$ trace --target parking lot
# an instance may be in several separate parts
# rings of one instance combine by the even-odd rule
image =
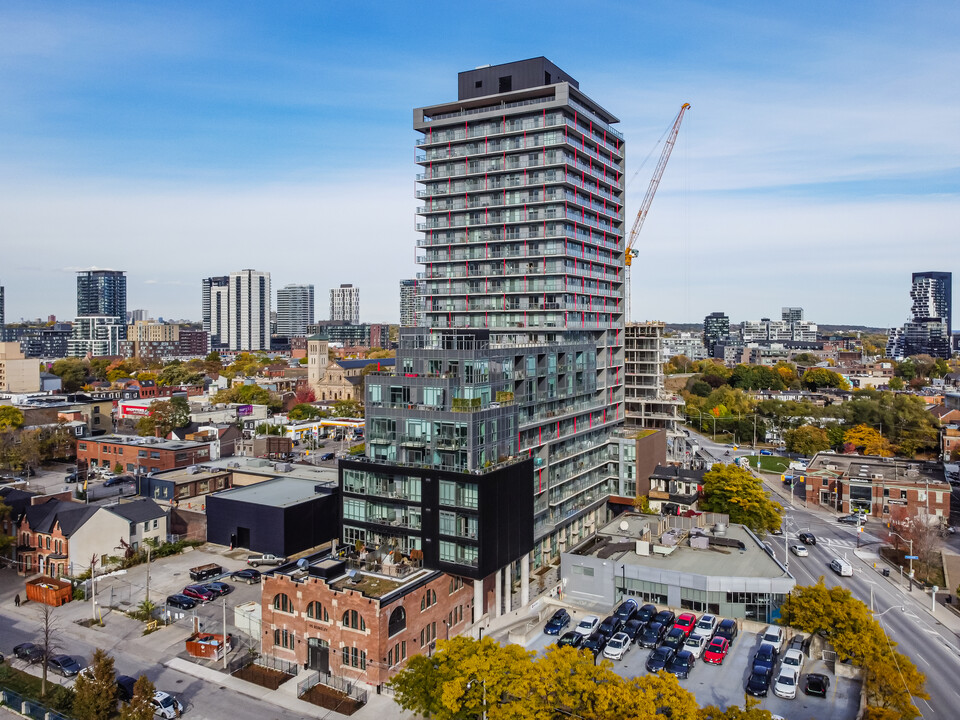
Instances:
[[[752,659],[760,644],[758,634],[740,631],[722,665],[717,666],[698,660],[688,679],[679,680],[680,685],[693,693],[701,706],[714,705],[724,708],[731,705],[743,705],[745,688],[752,664]],[[851,720],[856,717],[859,704],[860,685],[856,681],[836,677],[823,661],[806,657],[800,680],[809,672],[825,673],[831,681],[827,698],[809,697],[799,690],[795,699],[785,699],[774,696],[772,686],[766,698],[758,698],[761,708],[788,719],[815,718],[819,720]],[[645,663],[652,650],[633,645],[622,661],[613,661],[614,670],[625,679],[646,675]],[[541,633],[525,646],[539,653],[557,642],[557,636],[543,634],[541,626]],[[584,615],[597,614],[602,620],[606,615],[568,608],[573,618],[570,626],[563,631],[572,630]],[[778,663],[774,673],[774,679],[780,667]],[[602,660],[602,653],[596,660]]]

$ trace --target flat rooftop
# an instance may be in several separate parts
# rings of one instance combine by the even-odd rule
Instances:
[[[229,472],[236,472],[248,475],[259,475],[265,478],[289,478],[306,481],[314,485],[322,485],[334,487],[338,484],[338,472],[336,468],[286,463],[259,458],[238,456],[203,462],[196,465],[197,472],[192,472],[190,468],[181,468],[154,473],[153,477],[178,483],[189,482],[199,479],[220,476]]]
[[[943,466],[935,462],[873,456],[850,455],[820,452],[808,463],[807,472],[833,473],[836,477],[843,476],[848,479],[879,480],[890,482],[946,483]],[[878,474],[881,478],[872,478]]]
[[[331,555],[328,550],[275,570],[273,574],[286,576],[296,582],[304,582],[311,579],[324,581],[330,588],[341,591],[353,590],[365,596],[382,600],[396,593],[405,594],[442,573],[438,571],[409,565],[405,562],[400,564],[374,563]],[[376,570],[364,569],[373,566]]]
[[[216,493],[216,497],[237,501],[279,508],[291,507],[312,499],[320,495],[329,495],[333,488],[325,484],[318,492],[318,485],[310,480],[293,477],[276,477],[252,485],[237,487]]]
[[[771,578],[783,577],[786,571],[767,551],[762,541],[744,526],[719,521],[725,526],[722,531],[717,531],[718,519],[726,516],[709,515],[699,516],[711,520],[705,525],[697,527],[698,518],[663,517],[629,513],[616,517],[593,537],[572,550],[571,556],[594,557],[620,564],[655,568],[704,576]],[[637,554],[638,540],[649,541],[649,555]],[[677,527],[687,523],[692,527]]]
[[[206,447],[210,443],[173,440],[168,440],[152,437],[144,437],[129,435],[110,434],[101,436],[82,438],[82,442],[113,444],[141,447],[145,449],[180,450]]]

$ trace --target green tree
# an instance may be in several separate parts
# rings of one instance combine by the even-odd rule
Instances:
[[[849,383],[839,374],[829,369],[817,367],[808,369],[803,375],[801,379],[802,384],[806,389],[816,390],[822,388],[837,388],[847,390],[850,388]]]
[[[728,514],[731,522],[745,525],[755,532],[762,533],[779,529],[781,525],[782,506],[771,499],[764,490],[761,481],[750,472],[735,465],[716,464],[704,476],[703,490],[699,505],[702,510]]]
[[[819,362],[819,358],[813,354],[807,353],[800,353],[793,358],[794,362],[798,365],[807,367],[815,365]]]
[[[713,388],[706,382],[702,380],[694,380],[690,386],[689,391],[693,394],[705,398],[709,396]]]
[[[730,386],[747,390],[760,390],[764,389],[783,390],[786,386],[779,372],[773,368],[765,366],[741,364],[735,367],[729,381]]]
[[[62,387],[65,392],[76,392],[85,384],[89,373],[89,369],[85,362],[78,358],[69,358],[54,361],[50,369],[51,373],[61,378],[62,383]]]
[[[0,406],[0,431],[12,429],[22,428],[24,421],[24,414],[17,408],[10,405]]]
[[[824,429],[809,425],[803,425],[795,429],[785,432],[785,443],[788,451],[810,456],[820,451],[830,448],[831,444],[827,433]]]
[[[888,386],[890,390],[895,391],[900,391],[904,389],[904,381],[899,377],[894,376],[890,378],[888,382]]]
[[[188,401],[182,397],[175,397],[168,401],[154,401],[150,407],[151,414],[139,419],[137,423],[137,431],[139,435],[165,437],[174,429],[185,427],[190,423],[190,411]]]
[[[9,550],[13,545],[15,538],[0,531],[0,557],[6,557]],[[11,515],[12,509],[4,503],[2,498],[0,498],[0,528]]]
[[[130,702],[122,706],[119,715],[120,720],[152,720],[154,713],[152,699],[156,689],[153,684],[145,675],[141,675],[137,680],[134,686],[133,696]]]
[[[291,420],[302,420],[317,419],[327,417],[328,413],[320,408],[307,403],[301,403],[296,405],[289,411],[288,416]]]
[[[335,417],[342,417],[353,418],[362,416],[362,406],[358,401],[350,400],[342,400],[334,403],[332,410]]]
[[[94,653],[92,664],[92,676],[82,673],[78,675],[74,687],[73,716],[78,720],[108,720],[116,710],[117,694],[116,678],[113,658],[99,647]]]

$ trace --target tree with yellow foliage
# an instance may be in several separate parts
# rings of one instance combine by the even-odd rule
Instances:
[[[894,454],[892,444],[875,429],[865,424],[860,424],[844,432],[844,441],[852,444],[862,451],[863,455],[874,455],[891,458]]]

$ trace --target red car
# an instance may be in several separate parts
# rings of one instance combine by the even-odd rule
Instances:
[[[707,663],[721,665],[729,649],[730,644],[727,638],[720,636],[715,636],[704,651],[703,656],[703,661]]]
[[[692,613],[682,613],[675,622],[673,627],[681,629],[684,632],[685,636],[689,636],[691,632],[695,627],[698,619],[696,615]]]
[[[194,599],[204,602],[208,602],[214,600],[217,596],[215,593],[202,585],[190,585],[183,589],[182,594]]]

